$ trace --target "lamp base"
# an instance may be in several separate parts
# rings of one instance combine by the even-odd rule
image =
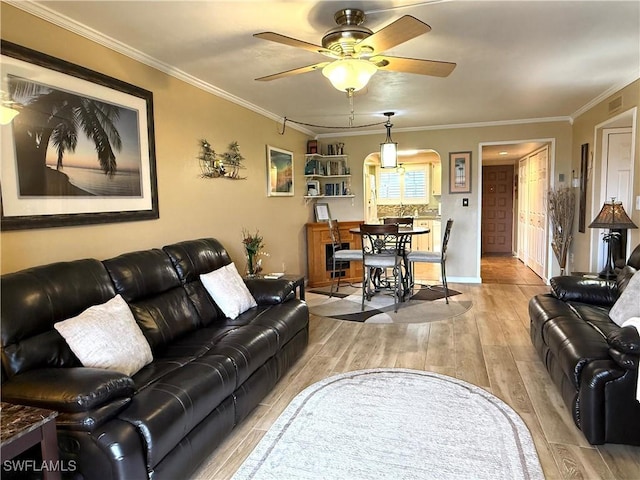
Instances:
[[[604,279],[614,279],[617,277],[616,273],[612,270],[605,268],[605,269],[601,271],[598,275],[599,278]]]

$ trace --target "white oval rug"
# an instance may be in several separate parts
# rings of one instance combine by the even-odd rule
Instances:
[[[403,369],[374,369],[349,372],[331,377],[310,386],[294,398],[235,474],[234,479],[368,479],[544,479],[532,438],[521,418],[504,402],[479,387],[447,376],[423,371]]]

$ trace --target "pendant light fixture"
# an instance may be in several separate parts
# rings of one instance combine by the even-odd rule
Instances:
[[[387,121],[385,125],[387,133],[387,136],[385,142],[380,144],[380,156],[381,168],[397,168],[397,143],[391,139],[391,129],[392,125],[390,119],[394,114],[394,112],[385,112],[384,115],[387,116]]]

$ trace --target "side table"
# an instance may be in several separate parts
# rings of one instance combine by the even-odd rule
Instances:
[[[31,468],[35,471],[41,471],[45,480],[60,480],[61,465],[58,459],[58,450],[55,419],[59,413],[54,411],[27,406],[0,402],[0,448],[3,471],[6,467],[13,468],[12,464],[8,461],[34,445],[41,443],[42,465],[36,462],[16,464],[15,469],[21,468],[25,470]]]

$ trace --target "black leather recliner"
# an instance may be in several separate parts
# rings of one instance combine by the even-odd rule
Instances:
[[[609,311],[635,272],[640,269],[640,244],[633,252],[624,268],[620,269],[615,280],[594,279],[576,276],[553,277],[550,282],[551,290],[549,294],[535,296],[529,302],[530,332],[532,341],[551,377],[558,388],[577,425],[591,444],[615,443],[640,445],[640,404],[636,397],[640,358],[640,336],[634,327],[619,327],[608,316]]]
[[[232,262],[226,251],[216,239],[203,239],[183,242],[157,249],[129,253],[104,261],[86,259],[37,267],[3,276],[1,280],[2,346],[2,400],[58,410],[57,425],[61,460],[74,460],[82,477],[106,479],[186,478],[259,402],[302,354],[308,342],[309,313],[306,303],[295,298],[294,284],[286,280],[250,279],[246,284],[259,305],[233,320],[226,318],[205,291],[198,276]],[[131,377],[106,369],[84,368],[52,325],[57,322],[77,315],[90,306],[105,302],[119,293],[129,305],[153,352],[154,360]]]

